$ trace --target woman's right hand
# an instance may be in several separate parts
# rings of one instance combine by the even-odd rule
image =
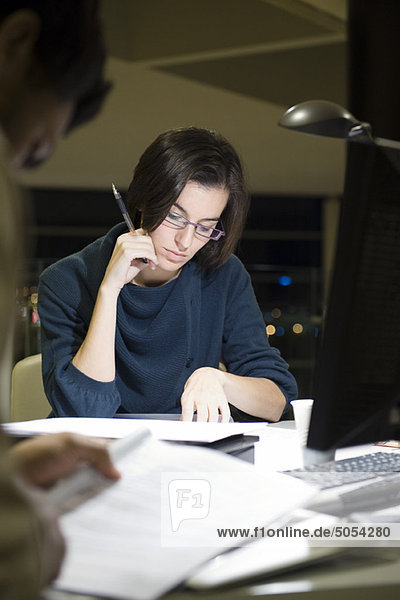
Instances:
[[[99,288],[88,331],[78,350],[72,360],[72,364],[80,371],[89,377],[100,382],[109,382],[115,380],[115,336],[117,316],[117,302],[120,292],[124,285],[133,280],[145,268],[155,269],[159,264],[151,238],[142,228],[138,230],[120,235],[117,239],[101,284]],[[142,262],[141,258],[147,258],[147,263]]]
[[[146,268],[150,268],[154,270],[158,264],[158,261],[152,241],[150,236],[146,234],[143,229],[138,229],[134,232],[130,232],[119,236],[116,241],[114,249],[106,270],[101,287],[113,289],[119,293],[123,286],[134,279],[140,271]],[[141,258],[147,258],[147,263],[142,262]]]

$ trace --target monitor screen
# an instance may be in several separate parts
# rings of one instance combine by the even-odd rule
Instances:
[[[400,439],[400,143],[385,148],[373,144],[349,143],[347,160],[345,184],[337,242],[336,256],[321,343],[317,359],[312,395],[314,399],[307,448],[319,451],[328,451],[335,448],[390,439]]]

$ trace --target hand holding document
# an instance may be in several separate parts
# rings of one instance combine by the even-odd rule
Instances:
[[[273,473],[263,476],[250,464],[208,449],[169,444],[156,440],[143,425],[130,436],[110,443],[110,455],[123,477],[111,485],[87,467],[69,478],[52,490],[53,500],[61,507],[74,508],[60,518],[61,528],[67,542],[67,553],[64,565],[55,585],[59,589],[125,600],[153,600],[179,584],[196,571],[198,566],[224,549],[250,541],[252,528],[268,524],[310,499],[315,490],[302,482],[284,475]],[[240,528],[243,536],[229,536],[226,531]]]

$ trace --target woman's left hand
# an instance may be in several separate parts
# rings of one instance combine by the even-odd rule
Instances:
[[[182,411],[181,420],[186,421],[192,421],[194,413],[197,413],[197,421],[218,421],[220,414],[221,418],[221,422],[228,422],[230,418],[230,411],[223,385],[223,381],[224,373],[218,369],[210,367],[201,367],[192,373],[186,382],[181,399]]]

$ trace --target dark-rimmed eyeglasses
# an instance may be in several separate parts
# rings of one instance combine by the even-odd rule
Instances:
[[[221,229],[214,228],[209,226],[197,223],[192,222],[184,217],[183,215],[170,211],[167,215],[164,221],[175,228],[180,229],[184,229],[188,225],[192,225],[195,230],[195,234],[202,237],[216,241],[226,234],[224,233],[222,222],[220,222]]]

